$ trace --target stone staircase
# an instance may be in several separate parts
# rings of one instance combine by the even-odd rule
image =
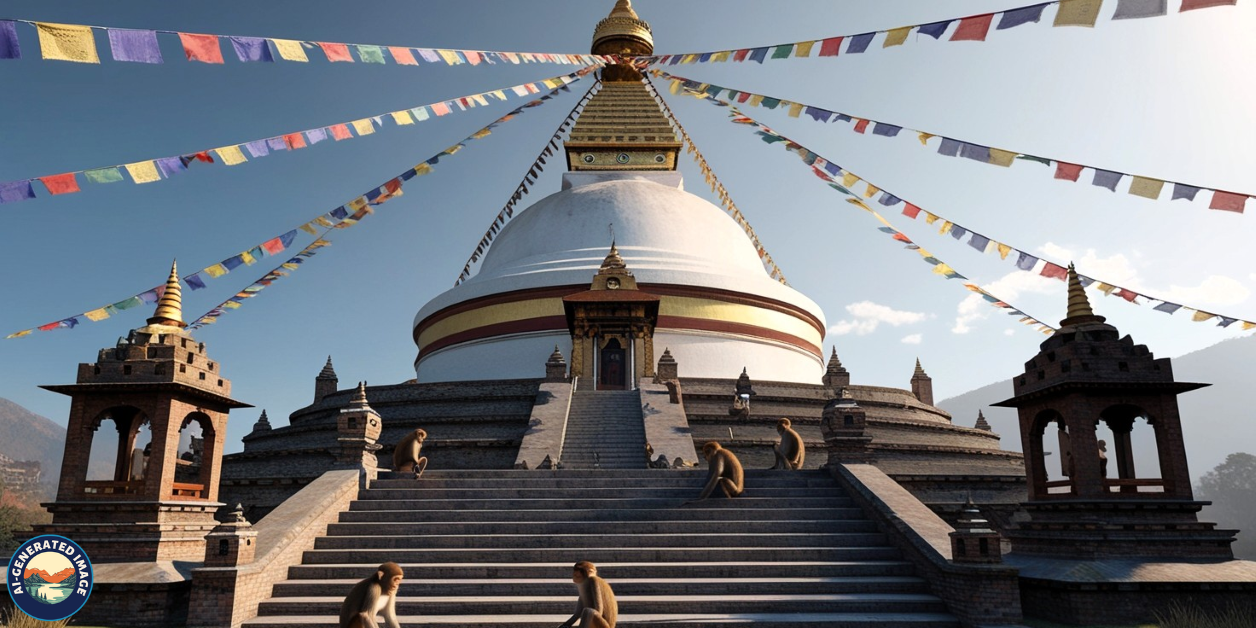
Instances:
[[[572,396],[560,461],[565,469],[642,469],[646,467],[645,432],[639,391],[577,391]]]
[[[428,471],[422,479],[381,479],[362,494],[279,584],[245,628],[335,628],[341,602],[351,586],[385,560],[400,562],[406,573],[397,605],[401,625],[447,628],[554,628],[568,618],[576,601],[570,566],[578,560],[592,560],[617,592],[620,628],[701,628],[831,626],[850,628],[957,628],[959,624],[901,556],[828,475],[818,471],[784,472],[748,471],[746,495],[735,499],[716,498],[686,505],[700,491],[706,473],[692,470],[600,470],[540,471]]]

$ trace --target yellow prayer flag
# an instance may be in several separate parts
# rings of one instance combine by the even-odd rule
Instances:
[[[218,278],[228,273],[228,270],[221,264],[215,264],[215,265],[205,268],[203,272],[204,272],[213,278]]]
[[[714,62],[726,62],[730,59],[731,55],[731,51],[722,51],[712,56],[711,61]],[[804,54],[799,56],[805,56]]]
[[[1010,167],[1013,163],[1018,153],[1003,150],[995,148],[989,148],[990,156],[988,163],[1004,167]]]
[[[232,166],[248,161],[241,151],[238,146],[230,146],[214,149],[225,165]]]
[[[956,272],[948,265],[944,263],[939,263],[933,267],[933,273],[945,276]]]
[[[997,247],[1001,258],[1002,259],[1006,260],[1012,249],[1010,246],[1005,244],[996,242]]]
[[[317,235],[317,229],[314,228],[311,223],[306,223],[301,226],[300,229],[311,235]]]
[[[1195,322],[1201,322],[1206,321],[1216,316],[1215,315],[1201,310],[1195,310],[1195,313],[1191,319]]]
[[[359,136],[373,134],[375,131],[372,121],[369,119],[362,119],[353,121],[352,124]]]
[[[756,107],[760,105],[764,98],[764,95],[754,94],[748,100],[748,105],[751,106]]]
[[[927,224],[931,225],[939,219],[939,217],[927,211],[922,211],[925,215],[925,220]]]
[[[93,322],[107,319],[110,315],[105,308],[101,308],[84,313],[84,316]]]
[[[804,107],[801,103],[791,103],[790,108],[788,113],[789,117],[794,118],[798,118],[803,111]]]
[[[31,335],[34,330],[33,329],[25,330],[11,334],[5,337],[5,339],[19,338]]]
[[[945,221],[939,230],[939,234],[946,234],[950,232],[954,226],[952,222],[948,221]]]
[[[413,168],[417,176],[420,176],[428,174],[433,170],[430,165],[426,163],[421,163]]]
[[[478,94],[471,96],[471,99],[477,103],[482,106],[486,106],[489,104],[484,94]],[[561,81],[556,83],[555,88],[562,85]]]
[[[873,210],[861,200],[854,198],[849,198],[845,200],[851,204],[855,205],[867,211],[872,212]]]
[[[795,57],[809,57],[816,41],[807,41],[805,42],[799,42],[795,44]],[[725,61],[728,57],[728,52],[722,53]]]
[[[230,309],[238,309],[241,307],[241,303],[234,301],[228,301],[222,303],[222,307]]]
[[[883,48],[901,45],[906,41],[910,32],[914,27],[910,26],[888,30],[886,39],[883,44]]]
[[[1164,185],[1164,181],[1138,176],[1134,176],[1129,192],[1130,194],[1154,200],[1158,199]]]
[[[851,188],[860,179],[855,175],[847,171],[843,171],[842,185],[847,188]]]
[[[143,184],[153,182],[160,180],[160,176],[154,161],[145,161],[128,164],[125,167],[133,179],[136,184]]]
[[[458,58],[456,53],[450,50],[438,50],[436,51],[448,65],[459,65],[461,62]]]
[[[43,59],[99,64],[100,62],[96,49],[93,30],[89,26],[36,22],[36,26]]]
[[[692,64],[698,57],[698,55],[691,54],[687,54],[681,59],[681,64]]]
[[[253,265],[257,261],[255,257],[250,253],[246,251],[240,254],[242,261],[247,265]],[[308,226],[308,222],[307,225],[303,225],[302,229],[303,227]]]
[[[501,101],[508,100],[503,90],[498,90],[491,92],[488,93]]]
[[[918,139],[922,145],[927,145],[928,140],[936,136],[935,135],[923,132],[918,132]]]
[[[452,155],[455,154],[463,148],[463,145],[459,144],[456,144],[442,151],[446,154]]]
[[[864,193],[864,198],[871,198],[881,190],[869,183],[865,182],[867,186],[867,188]]]
[[[1052,27],[1069,26],[1075,26],[1094,27],[1102,4],[1102,0],[1061,0],[1059,4],[1057,14]]]
[[[308,58],[304,50],[300,41],[281,39],[271,39],[282,58],[288,61],[303,62],[308,62]]]
[[[287,262],[281,265],[284,269],[294,270],[298,269],[299,265],[291,262]]]
[[[320,216],[313,221],[317,223],[321,226],[326,227],[332,227],[334,223],[324,217]]]
[[[669,92],[674,95],[678,95],[680,93],[682,86],[682,82],[678,80],[673,80],[669,88]]]
[[[367,201],[365,197],[358,197],[346,204],[347,207],[355,211],[355,212],[366,207],[367,207]]]
[[[492,131],[490,129],[484,128],[477,132],[471,136],[474,139],[481,139],[486,136],[491,135]]]
[[[1095,287],[1106,295],[1109,295],[1117,288],[1114,286],[1106,283],[1100,282]]]
[[[397,111],[390,114],[397,125],[411,125],[415,123],[409,112],[405,110]]]
[[[1242,321],[1241,326],[1242,330],[1247,331],[1247,330],[1256,329],[1256,323],[1247,321]]]

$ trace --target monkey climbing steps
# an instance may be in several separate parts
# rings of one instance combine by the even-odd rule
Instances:
[[[782,472],[748,470],[746,495],[685,505],[703,486],[706,472],[691,470],[430,471],[421,479],[381,479],[365,490],[289,572],[245,628],[335,628],[341,601],[355,581],[371,573],[381,561],[399,561],[406,573],[397,605],[401,625],[447,628],[553,628],[567,619],[576,604],[570,566],[580,559],[594,562],[619,599],[620,628],[688,628],[834,626],[849,628],[957,628],[959,623],[896,550],[827,474],[816,471]]]

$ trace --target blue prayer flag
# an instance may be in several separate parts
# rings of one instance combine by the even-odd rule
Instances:
[[[17,34],[14,21],[8,20],[0,20],[0,59],[16,59],[21,58],[20,43]]]
[[[267,156],[269,153],[268,145],[266,140],[257,140],[246,143],[245,146],[253,158],[257,158]]]
[[[285,248],[291,245],[299,232],[295,229],[280,236],[280,240],[281,240]]]
[[[980,252],[984,253],[990,241],[989,238],[979,234],[973,233],[972,237],[969,241],[970,246]]]
[[[831,174],[835,176],[840,174],[841,170],[840,166],[832,162],[827,162],[825,165],[825,170]]]
[[[1049,3],[1042,4],[1005,11],[1002,15],[998,24],[995,30],[1002,30],[1011,28],[1031,22],[1039,22],[1045,8]]]
[[[873,131],[873,135],[877,135],[889,137],[894,137],[901,131],[902,127],[901,127],[880,122],[877,122],[874,127]]]
[[[1172,195],[1171,200],[1184,199],[1192,201],[1194,200],[1196,195],[1201,189],[1201,188],[1183,184],[1175,183]]]
[[[893,206],[903,201],[898,198],[887,192],[884,192],[878,202],[884,206]]]
[[[0,183],[0,203],[12,203],[35,198],[33,187],[30,179],[27,180],[15,181]]]
[[[1092,183],[1093,185],[1106,188],[1114,192],[1118,183],[1124,174],[1116,172],[1096,169]]]
[[[984,163],[989,163],[990,155],[990,148],[983,146],[964,142],[960,148],[959,156]]]
[[[328,136],[326,128],[320,128],[316,129],[312,129],[305,132],[305,134],[310,145],[315,144],[326,140]]]
[[[818,122],[828,122],[833,114],[832,112],[819,108],[808,106],[805,109],[805,113]]]
[[[287,145],[282,137],[277,137],[273,138],[269,138],[265,140],[267,145],[270,150],[287,150]]]
[[[958,155],[962,143],[956,140],[944,137],[941,142],[939,148],[938,153],[945,156],[954,157]]]
[[[765,47],[753,49],[749,56],[750,60],[756,61],[761,64],[763,63],[765,59],[769,49]]]
[[[342,220],[348,216],[348,213],[345,207],[341,206],[330,212],[330,215],[334,218],[338,220]]]
[[[1168,302],[1163,302],[1153,308],[1154,310],[1172,314],[1182,307],[1181,305]]]
[[[267,40],[263,38],[230,36],[230,39],[239,60],[243,62],[275,62]]]
[[[953,225],[949,233],[953,238],[957,240],[962,240],[963,236],[969,233],[967,229],[964,228],[957,225]]]
[[[918,32],[932,37],[935,39],[939,39],[953,20],[947,20],[923,25],[918,28]]]
[[[1024,252],[1021,252],[1017,264],[1018,268],[1024,271],[1032,271],[1039,260],[1036,257]]]
[[[222,265],[229,271],[244,265],[243,255],[236,255],[221,262]]]
[[[205,288],[207,286],[199,274],[194,274],[184,279],[185,281],[193,291]]]
[[[169,178],[174,175],[182,173],[187,171],[187,166],[182,157],[168,157],[155,160],[157,166],[164,178]]]
[[[872,41],[876,32],[856,35],[850,38],[850,42],[847,49],[847,54],[856,54],[865,52]]]
[[[163,64],[163,59],[158,43],[155,31],[109,28],[108,33],[113,58],[117,61],[156,64]]]

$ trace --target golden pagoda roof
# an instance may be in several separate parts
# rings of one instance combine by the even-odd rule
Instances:
[[[181,286],[178,274],[176,261],[172,265],[163,293],[159,300],[153,317],[146,320],[149,325],[162,325],[183,328],[188,325],[182,319]]]
[[[640,19],[632,7],[630,0],[618,0],[608,17],[597,24],[593,38],[593,53],[598,54],[621,54],[648,55],[653,52],[653,40],[651,28],[648,23]],[[601,44],[610,42],[614,44],[616,40],[621,40],[618,45],[614,45],[608,50],[599,48]]]

